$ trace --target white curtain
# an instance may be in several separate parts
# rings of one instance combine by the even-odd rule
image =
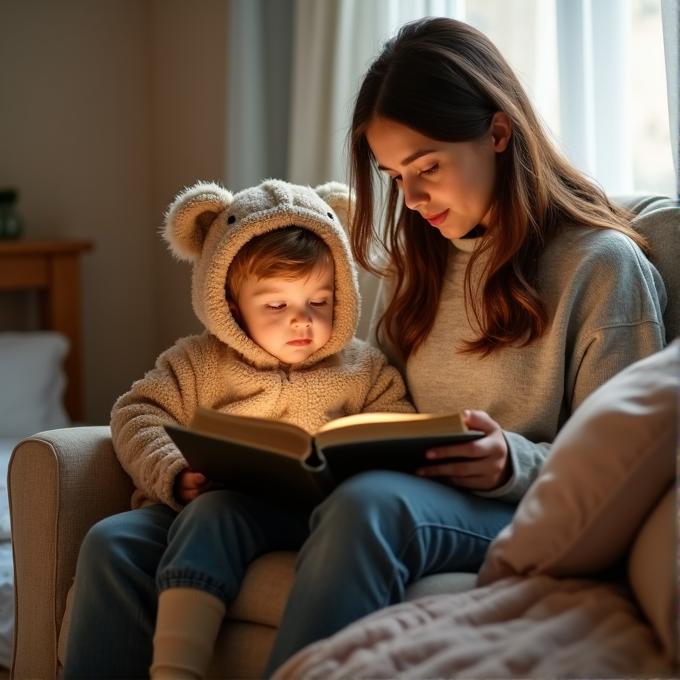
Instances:
[[[457,0],[329,0],[295,0],[293,77],[289,140],[288,177],[291,182],[313,184],[331,179],[347,181],[345,143],[353,102],[366,66],[377,53],[380,43],[401,23],[427,15],[457,16],[462,13],[462,2]]]
[[[676,198],[680,198],[680,173],[679,169],[680,157],[680,148],[679,133],[680,125],[678,108],[679,104],[678,90],[680,86],[680,53],[679,49],[680,27],[680,10],[678,0],[661,0],[661,7],[668,97],[669,117],[673,159],[676,181]]]
[[[377,53],[380,43],[400,24],[429,14],[464,18],[464,0],[229,0],[227,111],[224,182],[229,189],[238,190],[274,176],[294,182],[312,185],[331,180],[346,181],[345,142],[353,100],[365,67]]]
[[[490,35],[513,64],[568,157],[575,165],[598,181],[610,194],[633,191],[633,160],[630,119],[629,50],[632,0],[485,0],[264,0],[230,0],[228,112],[224,178],[230,188],[239,189],[273,175],[296,182],[313,184],[333,179],[346,180],[345,142],[353,101],[363,72],[383,41],[403,22],[426,15],[446,15],[466,20]],[[677,139],[677,0],[663,0],[671,132]]]
[[[564,153],[576,166],[599,182],[610,193],[630,193],[633,189],[633,163],[629,106],[630,91],[628,77],[629,67],[630,15],[630,0],[557,0],[557,23],[560,87],[560,137]]]

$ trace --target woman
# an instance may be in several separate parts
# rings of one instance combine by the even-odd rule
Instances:
[[[350,235],[358,264],[385,277],[375,318],[375,336],[401,368],[417,410],[427,412],[463,410],[468,427],[486,432],[484,439],[425,453],[437,463],[409,475],[375,471],[349,479],[311,516],[311,535],[299,554],[296,577],[267,668],[268,674],[301,648],[382,607],[402,601],[406,585],[430,573],[478,570],[491,539],[512,519],[514,507],[538,473],[561,426],[589,393],[625,366],[664,347],[663,311],[667,297],[659,274],[646,258],[647,244],[628,224],[630,216],[609,202],[602,191],[567,163],[552,146],[517,78],[490,40],[472,27],[450,19],[429,18],[406,25],[385,46],[364,77],[355,105],[351,131],[352,182],[358,201]],[[375,227],[374,181],[377,170],[388,177],[385,225]],[[386,258],[383,267],[373,264],[376,245]]]

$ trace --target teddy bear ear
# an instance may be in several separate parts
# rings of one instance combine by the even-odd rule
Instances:
[[[167,210],[162,234],[174,255],[180,259],[192,261],[198,258],[202,252],[204,241],[211,225],[219,214],[233,202],[233,194],[219,184],[204,182],[200,182],[180,192]]]
[[[337,182],[329,182],[316,187],[315,191],[334,211],[338,217],[345,232],[348,232],[349,225],[354,216],[355,202],[354,196],[347,185]]]

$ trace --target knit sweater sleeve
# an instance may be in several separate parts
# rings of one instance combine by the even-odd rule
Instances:
[[[613,327],[602,329],[594,333],[586,344],[586,350],[573,359],[571,369],[575,371],[574,388],[574,395],[571,401],[571,413],[580,405],[587,396],[614,375],[632,363],[663,348],[663,328],[651,321],[631,326]],[[497,497],[507,502],[518,502],[538,475],[552,448],[552,443],[544,442],[534,443],[518,433],[504,432],[513,468],[513,476],[504,486],[489,492],[478,492],[478,496]]]
[[[200,378],[208,372],[204,369],[216,361],[213,343],[205,336],[184,338],[158,357],[155,367],[140,380],[135,382],[129,391],[118,399],[112,408],[111,427],[114,447],[121,465],[131,477],[136,488],[132,503],[135,508],[141,504],[141,500],[164,503],[176,510],[182,507],[172,494],[176,475],[189,466],[162,426],[168,423],[187,425],[206,388],[206,381]]]

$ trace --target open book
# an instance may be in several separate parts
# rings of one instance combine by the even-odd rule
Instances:
[[[482,437],[484,433],[467,429],[460,413],[440,414],[366,413],[340,418],[329,422],[312,435],[295,425],[271,419],[226,414],[197,406],[189,426],[166,425],[165,429],[193,469],[230,489],[261,496],[306,510],[311,509],[325,498],[338,483],[359,472],[375,469],[391,470],[412,473],[419,467],[442,462],[425,459],[425,450],[434,446],[461,443]]]

